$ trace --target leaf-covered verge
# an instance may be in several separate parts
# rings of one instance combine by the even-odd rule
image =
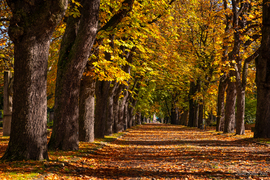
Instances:
[[[252,139],[253,134],[250,130],[246,130],[246,135],[224,134],[210,130],[200,130],[177,125],[151,124],[145,124],[128,129],[126,132],[108,136],[104,139],[98,139],[93,143],[80,143],[80,150],[76,152],[71,151],[67,152],[59,151],[53,152],[49,152],[50,161],[29,161],[1,162],[0,167],[0,179],[154,179],[245,179],[249,178],[256,179],[268,179],[270,175],[270,150],[268,145],[269,139]],[[2,156],[8,144],[8,137],[4,137],[0,133],[0,156]]]

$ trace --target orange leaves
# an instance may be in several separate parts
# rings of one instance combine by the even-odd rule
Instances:
[[[252,136],[250,130],[246,131],[246,135],[223,134],[213,131],[205,131],[177,125],[153,124],[145,124],[147,125],[136,126],[128,130],[121,138],[115,139],[109,143],[101,143],[107,139],[96,140],[95,143],[80,142],[80,148],[78,152],[74,151],[65,152],[63,151],[49,152],[51,161],[32,161],[2,162],[0,165],[0,179],[56,179],[75,179],[79,180],[90,179],[192,179],[247,179],[248,177],[256,179],[268,179],[270,168],[267,164],[269,155],[269,147],[260,144],[249,139]],[[5,141],[5,137],[0,136],[0,142]],[[122,134],[117,134],[111,137],[118,137]],[[0,147],[4,146],[1,142]]]

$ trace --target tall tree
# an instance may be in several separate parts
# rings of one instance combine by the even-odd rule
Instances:
[[[98,25],[98,21],[100,0],[78,0],[79,4],[80,16],[69,16],[67,19],[67,26],[62,40],[58,64],[55,97],[55,116],[52,134],[48,145],[50,149],[71,150],[77,150],[79,143],[78,121],[79,115],[79,96],[81,79],[96,36]]]
[[[14,80],[13,109],[10,140],[8,147],[2,159],[13,160],[31,159],[36,160],[48,159],[47,148],[46,126],[47,120],[47,97],[46,93],[47,77],[47,66],[50,40],[53,32],[56,26],[63,16],[68,4],[67,0],[52,0],[46,1],[40,0],[26,1],[8,0],[7,2],[12,12],[13,16],[10,22],[9,35],[14,44],[14,55],[15,59],[14,66]]]
[[[257,138],[270,138],[270,130],[269,132],[270,126],[270,93],[269,89],[270,83],[270,48],[270,11],[269,0],[263,0],[263,18],[262,35],[261,48],[258,60],[257,59],[256,66],[257,71],[256,75],[257,93],[257,104],[256,121],[254,137]]]

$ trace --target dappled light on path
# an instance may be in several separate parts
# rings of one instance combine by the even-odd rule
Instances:
[[[236,136],[232,134],[223,134],[212,131],[199,130],[196,128],[188,128],[183,126],[179,126],[159,124],[147,124],[134,127],[128,130],[125,135],[109,143],[101,143],[103,146],[97,147],[101,144],[81,143],[79,152],[50,152],[51,161],[38,164],[37,167],[42,166],[45,170],[40,172],[36,167],[37,177],[48,179],[52,178],[75,179],[154,179],[211,179],[215,178],[228,179],[238,179],[253,178],[268,179],[270,171],[269,163],[270,157],[270,150],[268,146],[259,144],[251,140],[252,134],[249,130],[244,136]],[[2,173],[7,173],[12,171],[12,163],[10,170],[5,169],[0,166]],[[13,170],[23,172],[25,168],[15,169],[13,164]]]

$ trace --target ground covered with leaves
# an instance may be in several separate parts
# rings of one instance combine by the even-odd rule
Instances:
[[[54,152],[49,152],[50,161],[45,161],[39,162],[35,161],[1,162],[0,167],[0,179],[249,179],[270,179],[270,150],[267,144],[268,140],[256,139],[252,139],[253,133],[247,130],[245,135],[239,136],[232,134],[225,134],[209,130],[201,130],[175,125],[153,124],[147,124],[134,127],[123,133],[115,134],[102,139],[98,139],[93,143],[80,143],[80,150],[76,152],[64,152],[60,151]],[[0,136],[0,156],[2,156],[8,144],[8,137]]]

